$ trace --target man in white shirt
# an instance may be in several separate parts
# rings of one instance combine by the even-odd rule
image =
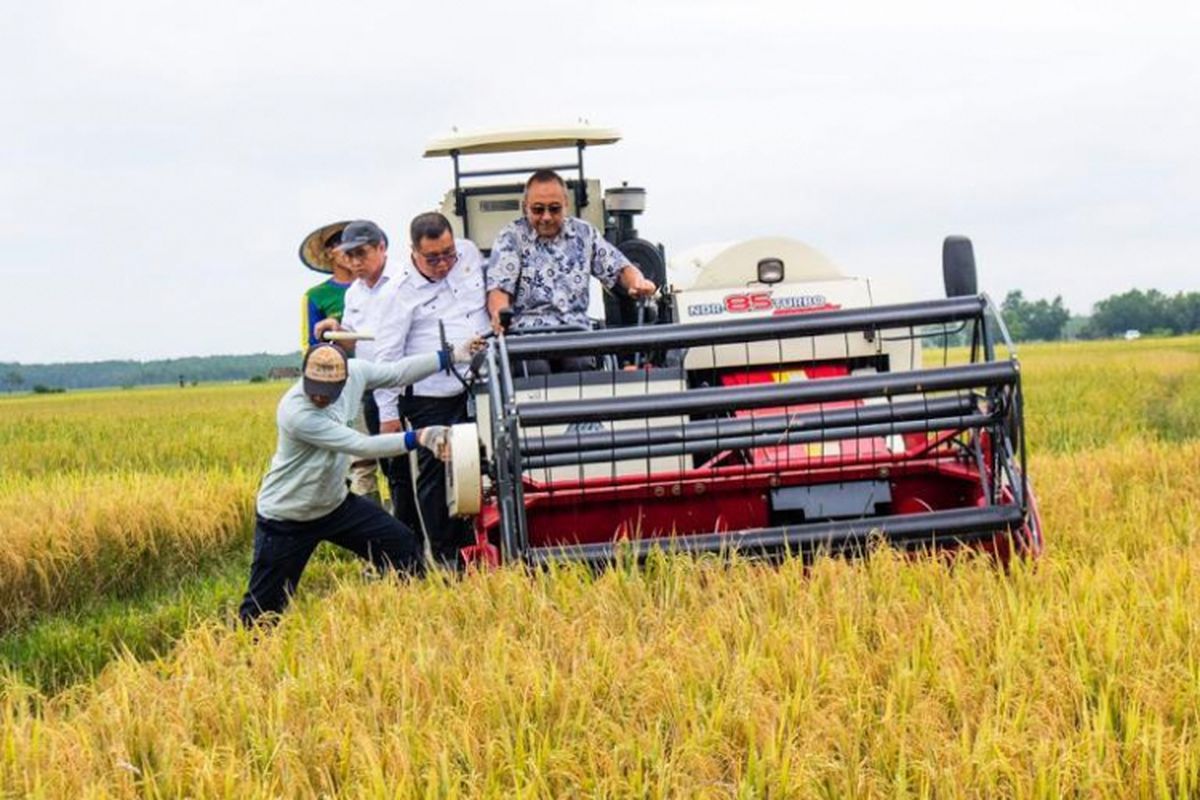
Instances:
[[[410,224],[411,261],[395,278],[396,288],[377,333],[375,357],[389,361],[443,347],[443,341],[465,341],[488,331],[483,257],[474,243],[465,239],[455,239],[448,219],[438,212],[418,214]],[[391,466],[391,489],[397,517],[418,531],[424,529],[435,561],[452,568],[458,567],[459,549],[473,542],[468,524],[449,517],[445,496],[445,474],[442,465],[428,453],[419,453],[418,477],[412,478],[409,458],[394,459]],[[413,430],[430,425],[452,425],[467,420],[467,393],[461,380],[447,369],[412,384],[403,394],[393,387],[376,391],[382,433],[400,431],[402,416]],[[412,503],[414,486],[417,504]]]
[[[325,331],[342,329],[373,334],[378,330],[390,296],[395,290],[395,282],[386,274],[388,241],[386,234],[373,222],[366,220],[356,220],[347,224],[343,230],[341,240],[335,248],[344,255],[354,279],[345,294],[342,319],[340,323],[334,318],[323,319],[314,326],[314,336],[320,341]],[[368,433],[374,435],[380,433],[379,412],[373,393],[369,391],[362,396],[362,410]],[[375,361],[375,344],[368,339],[354,343],[348,343],[343,347],[357,358],[366,361]],[[358,460],[352,466],[352,470],[359,473],[375,471],[375,460]],[[380,463],[386,476],[390,468],[390,459],[381,459]]]

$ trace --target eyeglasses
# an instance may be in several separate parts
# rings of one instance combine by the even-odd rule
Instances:
[[[453,264],[459,259],[459,253],[455,250],[451,250],[429,254],[418,251],[417,252],[428,266],[438,266],[444,264]]]
[[[563,211],[563,205],[555,203],[546,205],[538,204],[528,206],[528,210],[531,215],[535,217],[539,217],[548,213],[551,216],[559,216]]]

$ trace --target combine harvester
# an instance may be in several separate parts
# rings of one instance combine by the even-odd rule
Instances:
[[[569,212],[592,222],[664,291],[651,305],[594,294],[595,327],[498,336],[470,374],[476,422],[455,427],[447,499],[454,514],[474,517],[478,544],[464,552],[470,560],[607,563],[622,557],[643,558],[655,549],[694,553],[735,551],[755,556],[861,553],[875,540],[906,550],[975,547],[1004,560],[1040,553],[1043,533],[1026,473],[1020,370],[1005,327],[988,296],[977,293],[972,243],[963,237],[947,237],[942,250],[947,298],[898,304],[870,279],[849,276],[812,248],[783,238],[755,239],[728,246],[669,278],[662,249],[638,237],[633,218],[644,209],[644,191],[626,186],[605,191],[584,176],[584,150],[620,139],[614,130],[583,127],[454,137],[432,143],[424,155],[453,158],[456,188],[447,193],[443,208],[459,230],[486,251],[501,226],[521,214],[521,183],[481,183],[480,179],[527,174],[544,165],[568,174]],[[463,156],[571,147],[576,162],[465,171]],[[596,356],[597,370],[527,377],[526,360]],[[949,363],[949,347],[965,342],[963,363]]]

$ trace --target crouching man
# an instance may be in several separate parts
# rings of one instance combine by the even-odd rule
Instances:
[[[311,555],[322,540],[345,548],[382,569],[392,569],[408,575],[420,575],[424,570],[423,554],[411,529],[374,504],[348,491],[345,478],[350,457],[375,458],[404,454],[420,445],[444,460],[449,459],[447,427],[431,426],[403,433],[367,436],[351,428],[359,412],[364,392],[382,387],[409,385],[447,367],[451,360],[466,362],[484,344],[475,338],[447,351],[412,356],[393,362],[374,363],[349,359],[337,345],[323,344],[311,348],[304,357],[303,376],[282,398],[277,409],[278,444],[257,498],[254,552],[248,588],[238,613],[244,624],[251,624],[263,613],[283,611]]]

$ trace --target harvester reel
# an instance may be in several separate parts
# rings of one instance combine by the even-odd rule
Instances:
[[[463,423],[451,426],[450,434],[451,460],[445,464],[446,472],[447,501],[451,515],[458,517],[478,514],[481,508],[482,488],[478,427],[472,423]]]
[[[536,564],[563,559],[595,564],[612,563],[628,545],[638,560],[659,549],[706,554],[734,549],[761,557],[863,552],[874,536],[906,551],[974,546],[1006,559],[1012,537],[1020,554],[1036,554],[1041,547],[1040,526],[1026,480],[1019,367],[1015,359],[999,358],[986,320],[996,313],[986,295],[902,304],[833,308],[726,320],[703,319],[719,303],[693,300],[699,321],[499,339],[488,369],[487,404],[488,511],[477,521],[477,535],[504,551],[504,558]],[[679,365],[521,378],[512,368],[524,360],[603,356],[625,358],[647,351],[687,353]],[[981,343],[968,363],[922,364],[920,347],[928,329],[950,331],[967,327]],[[468,470],[455,459],[456,494]],[[754,297],[774,302],[773,296],[756,288]],[[744,302],[752,295],[735,291],[731,297]],[[808,295],[779,293],[782,301]]]

